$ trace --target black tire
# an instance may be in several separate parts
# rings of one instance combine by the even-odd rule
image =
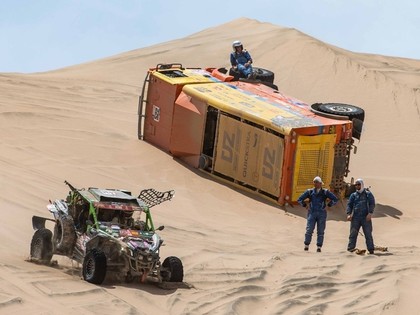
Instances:
[[[363,128],[363,121],[359,120],[361,119],[353,118],[352,120],[353,124],[352,137],[353,137],[360,140]]]
[[[169,271],[168,275],[165,280],[165,281],[174,282],[182,282],[184,274],[183,269],[182,261],[177,257],[173,256],[168,256],[164,261],[162,265],[167,271]]]
[[[274,73],[268,70],[262,68],[254,67],[253,66],[253,70],[254,80],[258,80],[262,82],[266,82],[270,84],[270,85],[266,84],[267,85],[276,89],[277,89],[277,86],[271,84],[273,84],[274,80]],[[236,69],[230,68],[229,72],[229,76],[230,75],[234,77],[233,81],[237,81],[240,79],[246,79],[245,76]]]
[[[84,280],[90,283],[97,284],[101,284],[104,280],[106,275],[107,267],[107,261],[106,256],[103,251],[95,248],[88,252],[83,261],[83,265],[82,272]]]
[[[255,79],[265,82],[273,83],[274,81],[274,73],[268,70],[261,68],[254,67],[253,69],[255,77]]]
[[[59,217],[54,228],[54,233],[53,240],[54,250],[59,253],[65,253],[63,254],[71,253],[74,247],[76,240],[76,236],[74,222],[72,217],[67,215],[68,216],[64,215]]]
[[[237,81],[241,78],[245,78],[237,69],[231,68],[229,70],[229,75],[233,76],[234,77],[233,81]]]
[[[362,122],[364,121],[365,113],[363,109],[359,107],[352,105],[337,103],[321,103],[323,104],[318,104],[318,110],[322,112],[336,115],[341,116],[347,116],[351,120],[354,118],[361,120]]]
[[[31,259],[41,263],[47,264],[51,261],[53,254],[52,236],[52,232],[45,228],[41,228],[43,229],[36,230],[32,238],[30,249],[30,253]]]

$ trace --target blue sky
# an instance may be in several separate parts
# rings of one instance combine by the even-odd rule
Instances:
[[[351,51],[420,59],[420,1],[412,0],[254,0],[233,1],[221,0],[204,1],[190,0],[167,1],[161,0],[0,0],[0,72],[19,72],[28,73],[52,70],[110,56],[127,51],[181,38],[208,28],[216,26],[241,17],[246,17],[273,24],[297,29],[322,41]]]

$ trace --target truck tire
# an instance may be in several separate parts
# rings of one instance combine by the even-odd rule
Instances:
[[[48,264],[51,260],[53,255],[52,233],[49,229],[43,228],[35,231],[34,235],[33,235],[30,247],[30,255],[31,259],[44,264]]]
[[[238,70],[231,67],[229,70],[229,75],[234,77],[233,80],[233,81],[237,81],[241,78],[243,78],[243,77],[239,71]]]
[[[318,110],[325,113],[328,113],[340,116],[348,116],[351,121],[354,118],[361,120],[363,123],[364,119],[365,113],[363,109],[359,107],[353,105],[337,103],[321,103],[319,104],[318,105]]]
[[[274,82],[274,73],[268,70],[261,68],[254,67],[253,70],[254,71],[255,79],[265,82],[272,83]]]
[[[267,82],[268,83],[273,84],[274,80],[274,73],[268,70],[262,68],[254,67],[253,66],[253,70],[254,78],[255,80],[259,80],[263,82]],[[240,78],[245,79],[245,77],[236,69],[230,68],[229,71],[229,75],[233,76],[234,77],[233,81],[238,81]]]
[[[58,219],[54,228],[54,234],[53,239],[54,251],[60,253],[66,254],[71,253],[74,247],[76,240],[76,236],[73,218],[68,215],[61,215]]]
[[[168,272],[169,270],[168,277],[166,277],[165,281],[174,282],[182,282],[184,274],[183,270],[183,266],[181,261],[178,257],[172,256],[168,256],[164,261],[162,265]]]
[[[83,265],[82,269],[83,279],[90,283],[97,284],[101,284],[104,280],[106,275],[107,267],[107,260],[106,256],[103,251],[95,248],[88,252],[83,261]]]

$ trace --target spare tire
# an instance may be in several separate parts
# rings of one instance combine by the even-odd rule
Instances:
[[[254,67],[253,69],[254,73],[255,79],[265,82],[273,83],[274,81],[274,73],[268,70],[261,68]]]
[[[318,105],[318,110],[325,113],[328,113],[341,116],[347,116],[351,120],[354,118],[361,120],[362,122],[364,121],[365,113],[363,109],[359,107],[353,105],[337,103],[321,103],[316,105]]]
[[[263,82],[267,82],[272,84],[274,81],[274,73],[268,70],[262,68],[254,67],[253,68],[254,80],[259,80]],[[236,69],[230,68],[229,71],[229,75],[233,76],[234,77],[234,81],[238,81],[240,79],[246,79],[245,76]]]
[[[244,77],[238,70],[231,67],[229,70],[229,75],[234,77],[233,80],[233,81],[237,81],[241,78],[245,78]]]
[[[54,229],[54,233],[53,240],[54,250],[59,253],[68,254],[72,252],[76,241],[76,236],[73,218],[68,215],[61,215],[57,220]]]

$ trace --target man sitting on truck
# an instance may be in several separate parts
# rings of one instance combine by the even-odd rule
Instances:
[[[238,40],[235,40],[232,45],[233,51],[230,55],[230,62],[232,66],[233,69],[237,69],[245,78],[252,79],[253,77],[252,59],[248,51],[243,49],[243,47],[242,43]]]

